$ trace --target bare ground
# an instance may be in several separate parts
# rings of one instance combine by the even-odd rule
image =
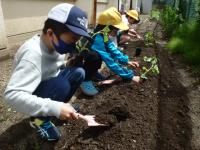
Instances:
[[[88,128],[84,122],[80,121],[75,122],[71,121],[62,122],[54,119],[55,124],[58,126],[62,133],[62,137],[60,141],[53,143],[44,142],[39,139],[34,131],[29,127],[28,123],[29,119],[24,118],[24,116],[15,112],[1,102],[0,104],[1,118],[2,116],[0,127],[0,149],[7,150],[20,149],[18,150],[32,149],[36,150],[41,149],[56,149],[85,150],[128,150],[132,149],[143,150],[176,150],[181,150],[200,149],[198,146],[199,132],[198,120],[199,112],[199,107],[194,107],[197,102],[199,94],[196,91],[196,98],[191,100],[192,91],[194,91],[194,86],[198,87],[198,82],[194,81],[195,84],[189,84],[189,88],[183,84],[184,82],[181,73],[185,74],[187,73],[180,72],[180,68],[177,68],[178,64],[177,57],[168,54],[163,45],[158,42],[156,47],[152,48],[146,47],[137,42],[133,42],[125,52],[128,53],[131,59],[136,59],[141,62],[141,65],[145,65],[141,58],[144,56],[151,56],[156,55],[159,59],[160,76],[150,76],[146,82],[138,85],[131,82],[124,82],[108,87],[100,87],[101,92],[97,96],[90,98],[80,94],[74,102],[81,104],[81,112],[87,114],[95,114],[105,118],[109,125],[108,127],[96,128]],[[148,30],[153,30],[154,23],[146,22],[138,29],[141,34]],[[11,59],[3,63],[7,75],[3,74],[6,79],[9,76]],[[136,58],[134,56],[135,53],[134,48],[139,45],[143,50],[141,56]],[[159,33],[161,29],[158,26],[154,32]],[[5,86],[6,82],[1,82],[2,87],[1,92]],[[107,70],[103,71],[107,74]],[[195,100],[196,103],[191,103]],[[162,38],[157,35],[157,37]]]

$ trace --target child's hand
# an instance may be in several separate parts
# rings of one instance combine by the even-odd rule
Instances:
[[[138,34],[136,35],[139,40],[142,40],[142,37]]]
[[[139,67],[139,63],[135,61],[130,61],[127,63],[133,67],[138,68]]]
[[[78,119],[78,115],[77,115],[76,111],[70,104],[66,103],[65,105],[64,103],[61,109],[60,116],[59,118],[62,120],[65,120],[70,119],[74,120]]]
[[[122,78],[116,75],[115,76],[114,75],[112,79],[109,79],[99,82],[98,85],[108,85],[120,82],[121,80],[122,82]]]
[[[132,79],[132,81],[137,82],[135,83],[140,83],[141,79],[140,76],[134,76]]]
[[[130,41],[131,37],[128,35],[122,35],[120,39],[120,40],[119,44],[123,44],[129,41]]]

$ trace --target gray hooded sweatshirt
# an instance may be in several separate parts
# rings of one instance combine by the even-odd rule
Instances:
[[[60,69],[65,63],[64,59],[65,55],[61,55],[55,51],[50,54],[47,48],[42,41],[39,35],[36,35],[27,41],[20,47],[15,56],[12,73],[10,80],[4,93],[5,101],[16,110],[30,116],[55,116],[59,118],[60,113],[63,102],[58,102],[54,100],[47,98],[41,98],[31,94],[36,90],[40,82],[52,77],[56,77],[59,73]]]

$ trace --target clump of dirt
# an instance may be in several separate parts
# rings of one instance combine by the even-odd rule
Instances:
[[[124,121],[128,118],[130,117],[130,113],[128,107],[123,105],[119,105],[112,107],[111,110],[108,111],[109,114],[114,114],[112,115],[116,116],[117,120],[120,121]]]
[[[115,125],[121,121],[126,121],[126,119],[131,117],[130,113],[127,106],[123,105],[115,105],[117,106],[113,106],[109,111],[104,114],[100,114],[95,116],[95,121],[96,121],[101,124],[103,124],[108,127],[111,127]],[[104,127],[103,125],[102,127]]]
[[[106,126],[111,127],[115,125],[118,121],[116,117],[113,115],[106,114],[102,114],[100,115],[96,115],[95,120],[96,121],[101,124],[104,124]]]

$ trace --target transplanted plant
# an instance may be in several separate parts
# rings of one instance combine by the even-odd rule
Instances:
[[[158,60],[156,57],[157,56],[150,57],[144,56],[144,61],[151,64],[149,68],[148,68],[144,66],[143,65],[140,77],[143,79],[148,79],[147,76],[148,73],[153,73],[154,75],[158,75],[159,73],[159,69],[157,64]]]
[[[153,32],[151,31],[147,31],[149,32],[146,32],[144,36],[145,44],[147,46],[153,46],[155,41],[153,34]]]
[[[154,8],[151,12],[151,16],[150,16],[152,20],[155,19],[153,20],[159,21],[160,20],[161,12],[159,10],[155,9]]]

